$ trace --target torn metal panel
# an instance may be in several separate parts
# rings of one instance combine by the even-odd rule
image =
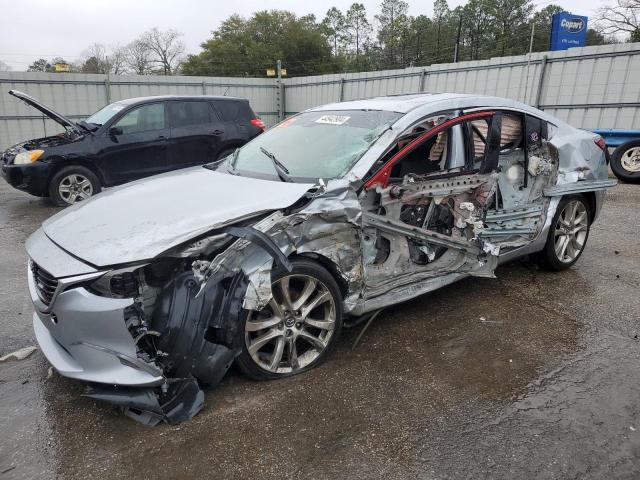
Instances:
[[[121,407],[126,416],[148,426],[155,426],[163,422],[171,424],[177,424],[193,418],[204,406],[204,395],[194,377],[182,379],[176,379],[167,384],[167,388],[162,390],[144,388],[111,386],[98,384],[89,386],[83,396]]]
[[[613,187],[618,184],[617,180],[585,180],[574,183],[553,186],[544,189],[544,194],[547,196],[559,196],[576,193],[586,192],[591,191],[602,190]]]
[[[435,245],[462,250],[473,255],[480,255],[480,247],[463,240],[459,240],[431,231],[403,224],[402,222],[393,220],[387,217],[366,212],[364,215],[364,225],[375,227],[381,230],[396,233],[405,236],[421,240]]]

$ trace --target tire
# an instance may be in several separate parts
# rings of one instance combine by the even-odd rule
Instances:
[[[229,155],[233,154],[236,149],[237,148],[226,148],[219,153],[216,160],[220,160],[224,158]]]
[[[586,199],[580,195],[571,195],[565,197],[560,201],[552,222],[544,249],[533,257],[544,268],[554,271],[561,271],[570,267],[578,260],[585,248],[590,230],[591,215]]]
[[[278,268],[272,272],[272,285],[274,296],[271,302],[260,312],[244,311],[242,316],[237,341],[242,345],[242,350],[235,362],[245,374],[256,380],[268,380],[286,377],[302,373],[321,364],[333,348],[340,335],[342,326],[342,296],[337,283],[328,271],[317,263],[308,259],[298,258],[291,261],[294,269],[290,272]],[[286,307],[287,301],[282,292],[288,286],[291,309]],[[295,347],[291,356],[291,344]],[[298,304],[304,296],[306,300]]]
[[[55,205],[62,206],[68,206],[87,199],[101,191],[101,185],[99,179],[92,171],[85,167],[77,165],[65,167],[54,174],[49,184],[49,195],[50,199]]]
[[[616,177],[622,181],[632,183],[640,183],[640,140],[633,140],[623,144],[616,148],[611,158],[611,168]]]

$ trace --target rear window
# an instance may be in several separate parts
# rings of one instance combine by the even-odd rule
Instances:
[[[208,103],[195,101],[186,101],[182,102],[168,102],[168,107],[170,123],[172,128],[206,124],[210,122],[210,113]]]
[[[235,100],[218,100],[213,102],[214,106],[222,120],[231,122],[239,120],[244,120],[248,121],[256,117],[248,102]]]

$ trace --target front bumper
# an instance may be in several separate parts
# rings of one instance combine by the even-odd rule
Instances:
[[[125,323],[125,310],[133,304],[133,300],[101,297],[74,283],[74,279],[82,280],[94,274],[79,275],[60,279],[59,293],[56,293],[50,305],[45,305],[38,295],[32,270],[28,268],[28,286],[35,309],[33,316],[34,331],[39,345],[46,358],[61,375],[89,382],[127,386],[157,386],[165,381],[160,368],[152,364],[144,362],[137,357],[136,345]]]
[[[1,170],[2,176],[9,184],[15,188],[26,192],[36,196],[48,196],[48,182],[51,170],[51,165],[42,161],[37,161],[27,165],[21,165],[3,164]]]

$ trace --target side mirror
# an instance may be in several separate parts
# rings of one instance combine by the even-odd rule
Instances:
[[[110,128],[109,131],[110,136],[115,136],[122,135],[123,133],[123,131],[121,127],[114,126]]]

